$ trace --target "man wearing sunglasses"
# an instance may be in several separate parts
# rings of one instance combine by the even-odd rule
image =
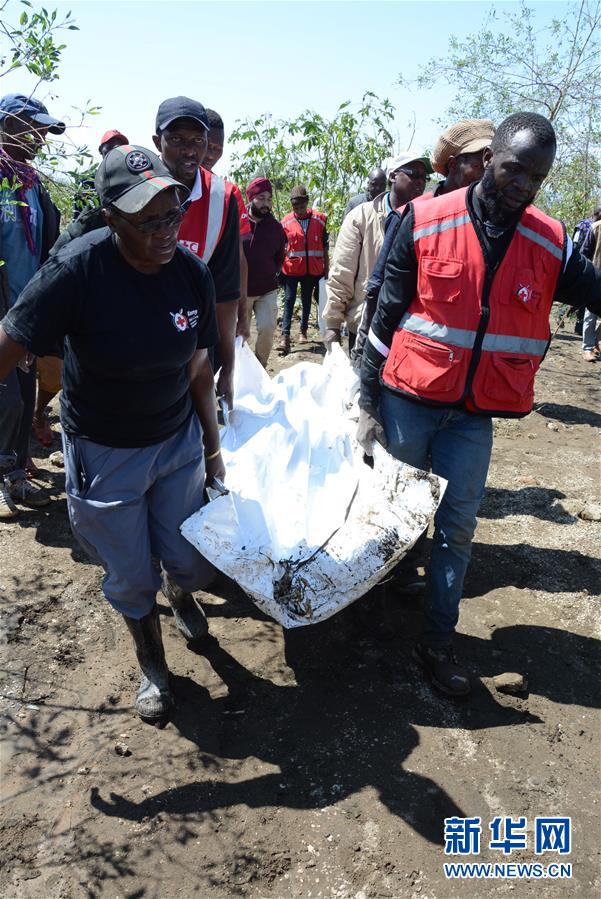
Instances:
[[[372,455],[374,439],[380,440],[397,459],[420,469],[430,469],[448,482],[435,517],[427,585],[429,606],[425,629],[414,655],[437,688],[450,696],[466,696],[471,690],[469,675],[456,659],[453,642],[479,505],[483,496],[492,447],[492,417],[523,417],[532,410],[535,378],[550,341],[549,317],[553,299],[601,312],[601,273],[575,249],[562,224],[532,205],[552,166],[556,152],[556,135],[550,122],[540,114],[525,112],[511,115],[501,123],[483,157],[484,174],[478,184],[407,205],[386,264],[385,276],[362,359],[358,441],[368,455]]]
[[[480,179],[483,173],[483,151],[489,147],[495,131],[493,123],[489,120],[470,119],[457,122],[452,125],[441,134],[435,146],[432,157],[432,169],[445,177],[432,190],[421,195],[420,202],[433,197],[440,197],[455,190],[466,187]],[[386,233],[380,252],[367,282],[361,321],[351,356],[352,365],[360,370],[362,353],[376,307],[378,296],[383,282],[386,261],[401,220],[402,207],[396,207],[395,212],[386,223]]]
[[[433,171],[428,157],[406,153],[388,161],[386,172],[388,191],[375,198],[372,202],[362,204],[353,209],[344,220],[338,236],[326,288],[327,300],[323,314],[326,330],[324,337],[325,346],[330,349],[333,342],[341,342],[341,324],[347,323],[349,338],[349,353],[353,348],[362,314],[366,285],[383,243],[386,220],[391,212],[421,195],[424,191],[428,175]]]
[[[43,356],[54,343],[64,341],[65,353],[61,415],[64,439],[67,504],[73,531],[85,550],[104,567],[103,593],[115,610],[122,614],[132,636],[143,677],[135,707],[142,718],[161,720],[172,705],[156,600],[160,586],[173,607],[176,625],[189,641],[207,634],[206,618],[190,593],[208,584],[213,568],[180,534],[180,523],[202,505],[205,479],[223,478],[212,371],[207,351],[217,340],[213,281],[206,265],[177,242],[187,188],[174,178],[156,155],[140,146],[124,145],[113,149],[102,161],[95,180],[107,226],[71,241],[41,268],[0,325],[0,379],[28,352]],[[156,570],[155,559],[161,560],[162,575]]]
[[[232,407],[235,339],[238,319],[238,302],[240,298],[240,233],[238,208],[231,183],[201,166],[207,152],[209,124],[205,108],[201,103],[188,97],[181,96],[163,100],[157,112],[153,141],[171,175],[187,187],[189,193],[189,204],[180,227],[179,241],[207,264],[215,283],[219,337],[213,358],[215,370],[220,370],[216,391]]]

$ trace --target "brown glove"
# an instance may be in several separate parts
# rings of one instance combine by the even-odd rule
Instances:
[[[357,440],[367,456],[373,456],[373,446],[375,441],[379,442],[384,448],[388,445],[385,432],[379,415],[377,410],[361,408],[359,415],[357,434]]]

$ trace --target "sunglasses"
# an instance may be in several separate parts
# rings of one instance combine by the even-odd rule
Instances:
[[[424,181],[428,179],[428,175],[424,172],[417,170],[407,169],[403,168],[399,168],[395,174],[401,172],[407,176],[411,180],[419,181],[420,180],[424,180]]]
[[[135,223],[125,216],[116,208],[112,206],[112,211],[120,218],[136,230],[144,234],[148,235],[156,233],[161,230],[171,228],[179,225],[182,220],[189,203],[179,207],[180,208],[164,218],[151,220],[139,223]]]
[[[292,198],[291,201],[292,205],[302,205],[306,203],[308,203],[308,197],[300,197],[296,198]]]

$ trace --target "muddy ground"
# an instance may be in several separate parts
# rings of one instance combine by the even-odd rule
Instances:
[[[399,636],[384,643],[366,634],[352,608],[322,625],[286,633],[263,615],[224,577],[204,599],[213,638],[200,652],[191,651],[177,634],[167,606],[162,604],[163,631],[178,707],[163,731],[140,723],[130,707],[138,683],[129,636],[100,593],[100,572],[75,545],[69,530],[61,470],[51,467],[37,443],[31,444],[54,499],[49,509],[22,512],[16,522],[0,524],[0,595],[4,616],[2,707],[5,715],[0,893],[2,897],[144,899],[249,897],[369,899],[376,897],[572,896],[589,899],[600,895],[599,647],[600,523],[577,517],[588,500],[601,501],[599,476],[600,364],[583,363],[570,325],[555,340],[538,381],[537,411],[525,420],[498,422],[493,463],[465,592],[457,648],[475,678],[471,702],[450,702],[429,689],[411,659],[411,646],[421,622],[420,600],[394,599]],[[526,816],[531,840],[535,816],[572,815],[572,855],[535,857],[531,847],[506,856],[483,845],[479,861],[571,861],[573,880],[452,882],[443,878],[443,818],[481,816],[485,829],[494,815]],[[496,693],[491,678],[506,671],[526,674],[529,690],[518,697]],[[287,366],[303,358],[320,359],[318,342],[284,360]]]

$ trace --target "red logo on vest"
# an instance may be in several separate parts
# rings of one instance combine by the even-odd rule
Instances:
[[[529,285],[520,285],[517,291],[517,296],[523,303],[527,303],[531,300],[532,296],[532,287]]]

